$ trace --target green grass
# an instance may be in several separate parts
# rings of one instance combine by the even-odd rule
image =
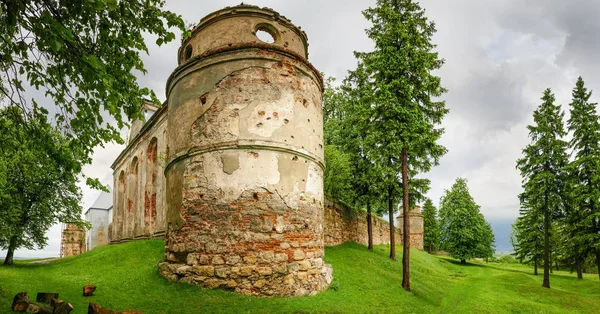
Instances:
[[[461,265],[447,257],[434,256],[418,251],[411,251],[411,293],[404,292],[401,287],[401,263],[388,260],[388,246],[377,246],[374,252],[368,252],[364,246],[354,243],[326,248],[325,261],[333,265],[335,290],[330,289],[313,297],[287,298],[266,298],[248,297],[221,290],[206,290],[190,285],[169,282],[156,274],[156,264],[163,256],[164,242],[153,240],[105,246],[79,256],[55,261],[48,264],[30,264],[20,261],[12,267],[0,267],[0,313],[9,312],[12,297],[19,291],[27,291],[33,299],[37,292],[59,292],[61,298],[73,304],[76,313],[86,313],[88,300],[118,311],[135,310],[147,313],[378,313],[600,313],[600,282],[597,275],[586,275],[583,281],[576,280],[575,275],[567,272],[556,272],[551,277],[552,290],[541,288],[542,276],[533,276],[531,268],[516,264],[475,264]],[[98,288],[93,297],[82,297],[82,285],[95,284]]]

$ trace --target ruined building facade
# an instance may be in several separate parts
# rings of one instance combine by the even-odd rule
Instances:
[[[344,236],[361,232],[363,226],[359,217],[356,223],[348,223],[334,204],[326,206],[323,191],[323,154],[322,100],[323,82],[319,72],[308,62],[307,35],[287,19],[273,10],[241,5],[215,12],[203,18],[180,48],[177,67],[167,81],[167,102],[159,109],[146,106],[147,122],[133,122],[128,146],[114,162],[113,218],[109,230],[111,244],[146,238],[165,238],[165,260],[159,264],[159,272],[168,278],[212,288],[223,287],[248,295],[296,295],[313,294],[326,288],[333,277],[331,267],[323,262],[324,246],[351,240],[362,242],[362,238]],[[378,237],[374,244],[389,243],[389,228],[379,220],[376,224]],[[256,36],[262,31],[273,39],[265,43]],[[324,230],[339,234],[327,237]]]

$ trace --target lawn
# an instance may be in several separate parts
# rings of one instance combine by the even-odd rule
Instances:
[[[387,259],[388,246],[377,246],[374,252],[368,252],[364,246],[354,243],[326,248],[325,261],[334,267],[334,281],[330,289],[312,297],[288,298],[266,298],[248,297],[221,290],[206,290],[190,285],[169,282],[156,274],[156,264],[163,257],[164,241],[149,240],[101,247],[79,256],[54,261],[47,264],[30,264],[22,260],[12,267],[0,266],[0,313],[9,312],[13,296],[20,291],[27,291],[34,299],[36,292],[60,292],[60,298],[73,304],[76,313],[86,313],[88,300],[118,311],[135,310],[147,313],[379,313],[600,313],[600,282],[597,275],[586,275],[583,281],[578,281],[573,273],[555,272],[551,277],[551,289],[541,288],[542,276],[532,276],[532,269],[526,266],[511,264],[476,264],[461,265],[452,259],[416,251],[411,251],[411,293],[404,292],[401,287],[401,263]],[[98,287],[94,297],[81,296],[82,285],[92,284]]]

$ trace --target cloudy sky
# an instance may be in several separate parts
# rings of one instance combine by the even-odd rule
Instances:
[[[434,38],[438,51],[446,62],[438,74],[449,91],[444,97],[450,112],[443,121],[446,131],[441,141],[450,152],[441,159],[441,164],[426,175],[433,182],[428,196],[437,204],[445,189],[449,188],[457,177],[464,177],[468,180],[471,193],[496,231],[498,250],[511,250],[508,240],[511,224],[518,215],[518,199],[521,179],[514,165],[521,154],[521,150],[528,142],[526,125],[532,122],[532,114],[545,88],[552,87],[558,102],[567,110],[570,99],[570,93],[577,77],[581,74],[590,89],[600,88],[600,65],[594,56],[600,51],[600,37],[596,33],[600,28],[600,1],[565,0],[455,0],[422,0],[421,4],[430,19],[435,21],[438,31]],[[273,8],[306,31],[309,39],[309,61],[321,71],[340,80],[356,65],[352,51],[370,51],[373,45],[363,32],[369,25],[360,12],[375,4],[375,0],[306,0],[302,1],[256,0],[251,4]],[[153,44],[154,40],[149,36],[150,52],[144,59],[149,74],[139,78],[142,85],[150,87],[164,100],[166,78],[176,66],[178,41],[159,47]],[[237,5],[239,1],[202,1],[166,0],[167,9],[179,14],[189,23],[196,23],[204,16],[223,7]],[[110,144],[96,150],[94,162],[83,170],[88,175],[111,181],[111,164],[123,147]],[[44,251],[18,251],[16,256],[58,256],[60,244],[60,229],[57,225],[49,232],[50,244]],[[84,209],[92,204],[99,193],[84,187]]]

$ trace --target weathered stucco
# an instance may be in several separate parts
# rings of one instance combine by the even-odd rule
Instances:
[[[423,217],[420,212],[420,208],[421,207],[417,206],[409,212],[410,226],[410,246],[423,250],[424,248],[424,221]],[[397,224],[399,227],[401,234],[403,231],[403,223],[404,219],[401,213],[397,218]]]
[[[272,11],[249,6],[238,6],[203,19],[182,47],[193,45],[193,58],[186,58],[170,77],[167,86],[169,113],[167,118],[169,153],[166,174],[167,181],[168,225],[165,260],[159,267],[160,273],[169,278],[205,286],[229,288],[248,295],[296,295],[313,294],[327,287],[332,277],[330,266],[323,263],[323,170],[322,81],[319,74],[305,59],[305,40],[298,36],[301,32]],[[274,44],[261,44],[254,33],[258,26],[272,30],[276,39]]]
[[[85,229],[70,224],[66,224],[66,225],[62,231],[61,240],[61,248],[60,257],[68,257],[78,255],[85,252]]]
[[[167,154],[166,104],[147,121],[134,121],[128,145],[112,165],[113,171],[113,219],[107,230],[111,243],[117,243],[129,241],[134,239],[163,238],[166,230],[166,214],[165,181],[163,173]],[[137,128],[137,133],[133,131]],[[153,109],[157,108],[147,107]]]

